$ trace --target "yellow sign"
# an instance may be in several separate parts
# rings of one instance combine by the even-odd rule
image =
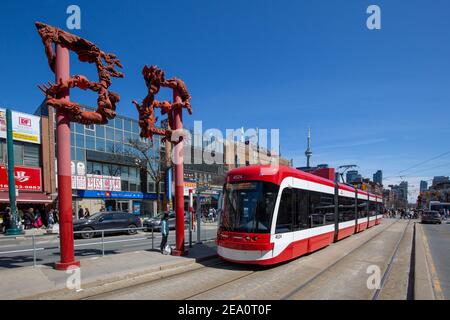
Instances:
[[[39,141],[39,137],[35,135],[27,134],[23,133],[13,132],[13,139],[24,141],[28,141],[38,143]]]

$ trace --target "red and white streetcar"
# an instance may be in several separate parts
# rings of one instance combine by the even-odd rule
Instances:
[[[293,259],[316,250],[380,223],[382,216],[382,196],[368,193],[345,184],[336,183],[332,180],[285,166],[272,167],[268,166],[248,166],[234,169],[228,172],[224,189],[223,209],[219,219],[217,242],[219,256],[227,260],[239,263],[269,265]]]

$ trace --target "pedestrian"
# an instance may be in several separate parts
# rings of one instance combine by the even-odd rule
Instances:
[[[168,212],[165,212],[161,220],[161,225],[160,223],[161,228],[161,232],[162,236],[161,245],[160,244],[161,253],[164,254],[167,243],[169,232],[169,225],[168,220],[169,216]]]
[[[54,223],[57,224],[59,223],[59,213],[57,208],[55,208],[54,210],[53,208]]]
[[[43,226],[42,219],[42,218],[38,209],[37,209],[35,214],[34,225],[33,223],[34,228],[41,228]]]
[[[55,222],[54,219],[54,211],[52,208],[48,213],[47,224],[47,228],[50,229],[52,228]]]
[[[89,219],[90,215],[90,212],[88,208],[85,208],[84,218],[85,217],[87,219]]]
[[[84,211],[82,207],[80,207],[78,211],[78,219],[83,219],[84,217]]]
[[[24,219],[25,229],[31,229],[33,226],[35,220],[34,217],[34,212],[33,208],[29,208],[24,214]]]
[[[11,228],[10,227],[11,221],[11,210],[8,206],[5,211],[3,213],[3,218],[2,216],[3,222],[2,224],[3,230],[6,234],[7,229]]]

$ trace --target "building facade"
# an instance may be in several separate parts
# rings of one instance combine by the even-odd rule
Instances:
[[[133,146],[133,141],[143,141],[139,136],[140,129],[137,120],[118,115],[104,125],[86,125],[71,123],[71,151],[73,207],[74,214],[81,208],[88,209],[92,214],[101,210],[113,210],[126,211],[138,215],[142,214],[151,215],[155,214],[157,196],[155,192],[156,188],[154,180],[142,171],[140,162],[143,157]],[[42,118],[42,136],[46,137],[43,149],[49,151],[45,153],[48,158],[49,174],[46,178],[49,182],[55,199],[57,195],[57,191],[56,126],[55,111],[43,104],[34,113]],[[156,168],[160,162],[161,150],[159,139],[155,138],[152,143],[152,148],[148,150],[148,159],[154,162]],[[164,190],[164,183],[160,182],[160,190]],[[83,109],[92,110],[88,106]]]
[[[362,181],[362,177],[357,170],[348,170],[346,174],[346,181],[347,183],[360,182]]]
[[[382,182],[383,179],[382,178],[382,172],[381,170],[377,170],[377,172],[373,174],[373,182],[378,184],[380,185],[384,184]]]
[[[428,187],[428,182],[426,181],[422,181],[424,180],[420,181],[420,192],[423,193],[427,191]]]
[[[45,174],[44,159],[45,150],[43,148],[43,143],[40,132],[42,125],[40,118],[32,115],[12,110],[13,147],[14,155],[14,167],[16,190],[16,200],[18,210],[23,212],[29,208],[39,209],[41,211],[45,210],[45,207],[52,203],[51,194],[49,187],[44,178]],[[6,138],[6,109],[0,107],[0,210],[4,210],[9,204],[7,165],[8,160]]]

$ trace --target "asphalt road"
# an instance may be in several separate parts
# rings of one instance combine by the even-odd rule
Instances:
[[[442,294],[446,300],[450,300],[450,221],[441,223],[441,225],[435,224],[423,224],[423,229],[427,238],[433,261],[439,281]]]
[[[33,261],[32,242],[31,238],[13,240],[0,238],[0,269],[21,267],[33,265]],[[151,232],[140,232],[135,235],[115,235],[105,236],[105,255],[134,251],[145,250],[152,250],[152,236]],[[36,263],[39,265],[52,265],[59,260],[59,237],[52,235],[48,236],[36,237]],[[79,259],[94,256],[102,256],[102,240],[101,236],[97,236],[92,239],[75,239],[75,256]],[[216,238],[217,229],[215,225],[208,225],[201,231],[201,239],[202,241]],[[153,241],[154,249],[158,249],[161,241],[161,236],[160,232],[155,231]],[[175,230],[170,230],[168,241],[170,245],[175,245]],[[185,240],[187,245],[189,238],[189,234],[186,230],[185,235]],[[195,242],[197,236],[195,232],[192,235],[192,241]]]

